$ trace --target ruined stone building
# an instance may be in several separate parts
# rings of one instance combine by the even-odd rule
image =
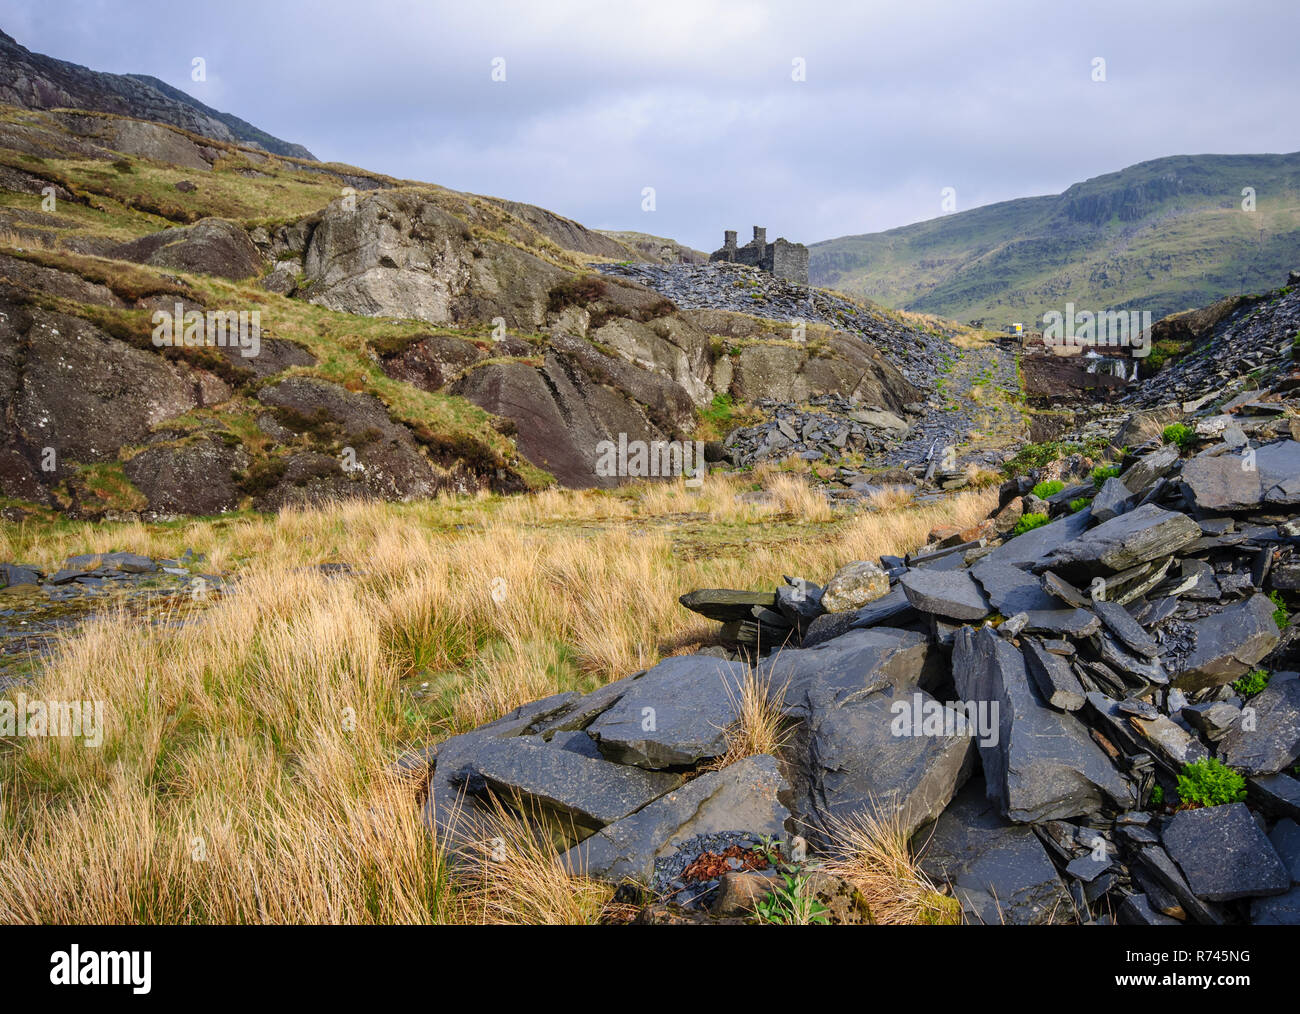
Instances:
[[[800,285],[808,285],[809,252],[806,246],[790,242],[780,237],[773,243],[767,243],[765,227],[753,226],[753,240],[741,248],[737,246],[737,233],[733,230],[724,231],[724,247],[711,254],[710,261],[722,261],[754,266],[778,278]]]

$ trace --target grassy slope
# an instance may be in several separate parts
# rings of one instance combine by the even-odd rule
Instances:
[[[1144,163],[1072,186],[1062,194],[1004,202],[880,233],[834,239],[811,246],[812,280],[890,305],[935,313],[958,320],[984,319],[989,326],[1040,320],[1042,314],[1071,300],[1081,309],[1149,308],[1155,317],[1215,301],[1225,294],[1271,288],[1300,262],[1300,152],[1286,155],[1178,156]],[[1256,188],[1257,210],[1251,215],[1241,211],[1241,189],[1247,185]]]

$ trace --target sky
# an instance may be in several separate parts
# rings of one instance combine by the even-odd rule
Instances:
[[[721,245],[723,229],[737,229],[743,243],[755,223],[798,243],[878,231],[1006,199],[1061,192],[1070,184],[1149,159],[1178,154],[1288,152],[1300,149],[1299,5],[1293,0],[1124,0],[934,2],[930,0],[757,2],[709,0],[538,0],[223,1],[157,0],[5,0],[0,26],[26,48],[104,71],[150,74],[325,159],[463,190],[538,204],[591,227],[634,230],[673,238],[707,252]],[[194,58],[204,61],[205,81],[192,80]]]

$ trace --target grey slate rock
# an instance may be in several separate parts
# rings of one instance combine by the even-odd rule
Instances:
[[[668,658],[633,680],[619,700],[586,727],[607,759],[652,769],[693,764],[704,759],[722,756],[727,750],[727,729],[737,721],[739,697],[748,670],[745,665],[708,656],[690,655]]]
[[[978,778],[969,782],[931,828],[922,828],[912,839],[922,869],[929,877],[950,882],[968,922],[1022,925],[1069,921],[1073,914],[1070,897],[1041,841],[1030,827],[1010,823],[998,813],[996,805],[990,802]]]
[[[681,843],[695,835],[737,831],[780,838],[788,831],[790,791],[773,756],[762,755],[744,759],[723,769],[698,776],[632,814],[605,827],[564,854],[560,861],[567,870],[615,883],[630,878],[649,883],[656,858],[674,852]]]
[[[937,818],[969,775],[976,750],[962,712],[946,708],[938,735],[923,725],[927,709],[936,709],[939,702],[920,689],[887,687],[851,704],[814,711],[797,739],[792,762],[797,814],[817,830],[833,832],[836,822],[866,811],[898,820],[906,835]],[[955,735],[942,734],[951,728]]]
[[[1193,890],[1175,862],[1165,850],[1157,844],[1140,846],[1134,858],[1162,887],[1174,895],[1190,919],[1202,925],[1222,925],[1226,919],[1217,904],[1200,899]]]
[[[875,626],[906,624],[917,615],[900,586],[894,586],[889,593],[854,612],[827,614],[819,616],[810,623],[801,643],[805,647],[809,647],[837,637],[852,629],[865,629]]]
[[[0,564],[0,588],[25,585],[37,585],[40,580],[40,572],[34,568],[16,564]]]
[[[1220,700],[1186,705],[1178,713],[1190,726],[1203,734],[1212,743],[1218,741],[1238,723],[1241,717],[1241,709]]]
[[[1269,504],[1292,505],[1300,503],[1300,444],[1293,440],[1282,440],[1256,449],[1255,461],[1260,477],[1264,500]]]
[[[1069,662],[1062,656],[1052,653],[1039,641],[1029,638],[1023,642],[1024,655],[1029,671],[1043,699],[1054,708],[1064,711],[1078,711],[1086,701],[1085,692]]]
[[[1125,608],[1115,603],[1098,599],[1093,605],[1093,609],[1104,625],[1129,648],[1147,657],[1155,657],[1159,652],[1159,647],[1153,636],[1147,633]]]
[[[1148,504],[1096,526],[1072,541],[1053,550],[1035,569],[1052,570],[1069,579],[1078,575],[1086,576],[1115,574],[1175,553],[1200,538],[1200,527],[1187,515]]]
[[[1300,821],[1300,781],[1286,774],[1276,774],[1264,776],[1247,778],[1248,800],[1266,812],[1279,817],[1285,816]]]
[[[1032,686],[1022,654],[988,627],[974,632],[965,627],[956,637],[953,656],[953,676],[961,700],[998,702],[999,730],[998,743],[979,747],[990,798],[996,801],[1007,818],[1024,823],[1071,817],[1096,812],[1107,798],[1121,809],[1133,809],[1137,803],[1132,785],[1120,775],[1080,721],[1072,715],[1047,708]]]
[[[750,609],[756,606],[775,608],[777,595],[773,592],[760,592],[726,589],[698,589],[679,596],[679,601],[684,607],[705,617],[720,622],[731,622],[750,618]]]
[[[1243,802],[1177,812],[1162,833],[1165,849],[1182,871],[1192,891],[1206,901],[1223,901],[1285,893],[1290,887],[1290,874]]]
[[[1172,444],[1166,444],[1140,458],[1127,470],[1119,476],[1120,481],[1139,498],[1144,497],[1158,480],[1169,474],[1178,466],[1180,459],[1179,447]]]
[[[1033,610],[1053,610],[1059,608],[1056,598],[1044,590],[1041,579],[1020,567],[985,558],[977,562],[971,569],[971,573],[980,584],[995,609],[1006,617]]]
[[[1231,605],[1215,614],[1193,622],[1195,644],[1193,650],[1176,665],[1170,667],[1170,684],[1188,693],[1229,683],[1248,672],[1278,644],[1279,633],[1273,619],[1274,605],[1263,594],[1255,594],[1245,601]]]
[[[957,620],[981,620],[992,611],[983,590],[967,570],[942,571],[932,568],[911,569],[900,578],[899,582],[912,606],[920,611]]]
[[[1250,907],[1250,922],[1255,925],[1280,925],[1295,926],[1300,925],[1300,886],[1282,895],[1252,900]]]
[[[1280,858],[1287,867],[1293,886],[1300,885],[1300,824],[1289,818],[1284,818],[1278,821],[1269,835],[1269,839]]]
[[[1033,611],[1026,614],[1027,618],[1024,628],[1025,632],[1046,634],[1055,637],[1068,637],[1078,639],[1086,638],[1100,629],[1100,622],[1094,613],[1085,609],[1054,609],[1046,611]]]
[[[783,714],[806,719],[815,709],[833,708],[860,700],[885,686],[909,687],[916,686],[931,690],[946,678],[946,665],[923,633],[883,627],[855,630],[809,648],[787,649],[768,657],[756,666],[755,675],[759,683],[768,687],[770,692],[783,694]]]
[[[1118,477],[1113,477],[1104,481],[1091,503],[1091,514],[1098,523],[1104,522],[1132,510],[1136,503],[1136,498]]]
[[[1117,913],[1117,920],[1121,925],[1138,926],[1181,925],[1178,920],[1155,911],[1150,904],[1146,894],[1135,894],[1125,897]]]
[[[534,813],[536,808],[571,819],[580,828],[595,830],[634,811],[681,783],[681,777],[595,759],[547,743],[535,736],[485,739],[465,756],[460,772],[452,779],[481,792],[481,786],[507,800],[521,799],[524,813]]]
[[[988,554],[984,559],[1007,564],[1035,564],[1050,553],[1080,536],[1088,527],[1091,521],[1091,511],[1089,507],[1079,512],[1067,515],[1008,540]]]
[[[1223,737],[1218,746],[1218,756],[1220,760],[1248,775],[1265,775],[1289,769],[1300,755],[1300,679],[1293,674],[1275,673],[1265,689],[1250,699],[1247,706],[1253,710],[1253,729],[1247,729],[1246,713],[1243,708],[1243,719]]]
[[[1197,506],[1203,510],[1228,512],[1247,510],[1258,506],[1263,494],[1258,468],[1249,467],[1248,459],[1241,455],[1226,453],[1215,457],[1198,456],[1185,463],[1181,475],[1183,483],[1189,488]]]

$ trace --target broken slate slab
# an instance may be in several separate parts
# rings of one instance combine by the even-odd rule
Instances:
[[[1289,871],[1292,885],[1300,885],[1300,824],[1289,818],[1279,820],[1269,835],[1269,840]]]
[[[922,612],[942,616],[956,620],[981,620],[991,612],[989,601],[983,590],[967,570],[942,571],[932,568],[910,569],[901,577],[899,582],[912,606]]]
[[[1009,564],[1033,564],[1060,547],[1078,538],[1088,527],[1091,522],[1091,508],[1086,508],[1081,511],[1067,515],[1008,540],[988,554],[984,559]]]
[[[1300,678],[1292,673],[1275,673],[1265,689],[1250,699],[1242,712],[1242,720],[1226,734],[1219,743],[1217,752],[1220,760],[1248,775],[1265,775],[1288,770],[1300,755]]]
[[[838,822],[866,812],[898,822],[908,837],[921,825],[937,818],[969,775],[974,763],[976,730],[968,724],[966,713],[944,705],[920,689],[886,687],[858,701],[838,707],[814,711],[796,740],[792,763],[797,815],[806,821],[814,837],[833,840]]]
[[[1187,515],[1147,504],[1096,526],[1072,541],[1056,548],[1036,566],[1036,570],[1052,570],[1069,579],[1115,574],[1170,555],[1199,539],[1201,535],[1199,526]]]
[[[1265,812],[1278,817],[1286,816],[1300,822],[1300,781],[1286,774],[1276,774],[1265,776],[1247,778],[1247,791],[1250,802]]]
[[[1097,616],[1089,610],[1077,609],[1033,611],[1026,614],[1026,622],[1023,629],[1030,633],[1045,634],[1054,637],[1066,637],[1081,639],[1097,632],[1101,626]]]
[[[1159,652],[1158,643],[1141,626],[1123,606],[1104,600],[1096,600],[1093,605],[1093,609],[1104,625],[1121,641],[1130,649],[1148,658],[1155,657]]]
[[[1296,926],[1300,925],[1300,886],[1282,895],[1252,900],[1250,907],[1250,922],[1255,925],[1277,925]]]
[[[564,854],[560,862],[571,872],[617,883],[629,878],[648,884],[653,872],[655,858],[674,852],[682,842],[697,835],[736,831],[777,838],[786,835],[789,812],[790,790],[779,771],[776,759],[767,754],[743,759],[720,770],[698,776],[632,814],[605,827]]]
[[[1229,683],[1248,672],[1275,647],[1279,639],[1279,632],[1273,619],[1274,605],[1263,594],[1255,594],[1249,599],[1229,606],[1218,613],[1203,618],[1192,623],[1194,646],[1189,654],[1170,668],[1170,684],[1188,693]]]
[[[1291,886],[1289,872],[1243,802],[1223,805],[1180,811],[1168,822],[1163,834],[1164,848],[1182,871],[1191,889],[1198,897],[1208,901],[1227,901],[1286,893]]]
[[[705,617],[720,622],[733,622],[750,618],[752,607],[776,608],[776,592],[760,592],[726,589],[698,589],[679,596],[679,601],[684,607]]]
[[[1023,642],[1024,654],[1031,675],[1043,699],[1054,708],[1064,711],[1078,711],[1086,701],[1084,689],[1067,659],[1046,649],[1043,644],[1035,639],[1028,638]]]
[[[670,657],[634,679],[616,703],[597,717],[587,728],[607,759],[651,769],[690,765],[707,758],[721,757],[727,750],[727,731],[737,721],[740,695],[747,673],[746,665],[700,654]]]
[[[507,800],[520,802],[524,813],[549,812],[571,820],[577,828],[594,831],[638,809],[681,783],[680,776],[592,758],[547,742],[536,736],[501,738],[487,737],[462,759],[460,771],[453,778],[477,793],[487,790]]]
[[[1030,827],[1008,822],[989,799],[979,779],[970,781],[931,828],[922,828],[912,839],[922,870],[930,877],[950,883],[968,923],[1026,925],[1070,921],[1073,914],[1069,895],[1042,843]]]
[[[1028,823],[1083,815],[1098,811],[1107,799],[1125,811],[1137,807],[1135,789],[1115,768],[1075,715],[1049,709],[1032,686],[1024,658],[1014,646],[987,627],[974,631],[964,627],[955,637],[952,667],[959,698],[968,702],[989,702],[997,706],[999,729],[996,743],[979,742],[988,793],[1010,820]]]
[[[1104,482],[1091,503],[1092,516],[1099,523],[1110,520],[1133,509],[1136,504],[1136,498],[1118,477],[1111,477]]]
[[[1058,603],[1053,595],[1044,590],[1042,580],[1028,571],[1013,565],[986,558],[976,563],[971,569],[971,573],[980,584],[995,609],[1006,617],[1022,612],[1058,609]]]

